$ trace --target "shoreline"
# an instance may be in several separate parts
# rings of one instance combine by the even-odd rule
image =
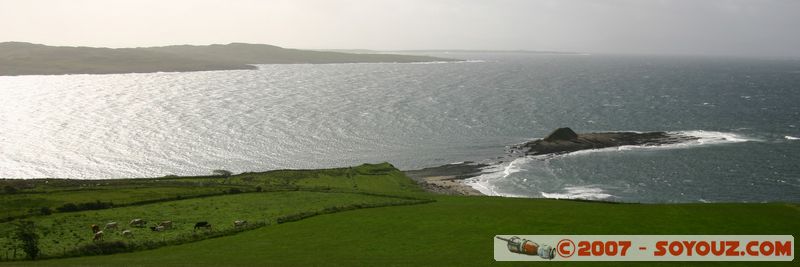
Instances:
[[[486,195],[472,187],[463,183],[462,181],[469,178],[478,176],[482,174],[482,168],[490,165],[469,162],[462,162],[433,167],[426,168],[415,170],[407,170],[403,171],[406,175],[413,180],[422,188],[428,192],[447,195],[476,196],[484,196]]]

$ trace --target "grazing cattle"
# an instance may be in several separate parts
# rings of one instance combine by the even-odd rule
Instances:
[[[147,221],[140,219],[134,219],[130,221],[130,226],[135,227],[145,227],[147,222]]]
[[[165,230],[165,228],[166,227],[158,225],[160,226],[154,226],[150,227],[151,230],[155,232],[160,232]]]
[[[122,233],[123,236],[127,238],[132,238],[133,236],[133,234],[131,230],[123,230]]]
[[[243,227],[247,226],[247,221],[245,220],[238,220],[234,221],[234,224],[235,228]]]
[[[116,222],[110,222],[105,225],[104,230],[117,230],[118,228],[118,223]]]
[[[101,241],[103,238],[103,233],[104,235],[103,231],[99,231],[94,234],[93,241]]]
[[[163,221],[159,223],[158,226],[162,226],[166,229],[172,229],[173,225],[172,221]]]
[[[211,224],[206,221],[200,221],[202,222],[197,222],[194,227],[195,230],[199,228],[206,228],[207,230],[211,230]]]
[[[93,224],[90,226],[93,233],[97,233],[100,232],[100,229],[98,225],[94,224]]]

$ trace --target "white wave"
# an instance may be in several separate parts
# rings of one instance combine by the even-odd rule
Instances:
[[[697,137],[700,139],[694,140],[700,144],[730,143],[734,143],[753,141],[759,141],[761,140],[749,138],[738,134],[733,133],[712,131],[694,130],[690,131],[684,131],[668,132],[668,133],[681,135],[688,136]]]
[[[497,187],[492,184],[493,182],[504,179],[512,174],[526,170],[518,167],[533,159],[532,157],[523,157],[514,160],[506,164],[491,165],[482,169],[483,174],[464,180],[463,183],[477,190],[485,195],[511,197],[526,197],[526,196],[511,194],[497,191]]]
[[[786,135],[788,136],[784,136],[785,139],[790,140],[800,140],[800,137],[796,137],[790,136]]]
[[[597,200],[602,200],[616,197],[603,191],[603,189],[592,185],[586,186],[573,186],[564,188],[565,192],[553,193],[541,192],[542,197],[546,198],[563,199],[574,199]]]

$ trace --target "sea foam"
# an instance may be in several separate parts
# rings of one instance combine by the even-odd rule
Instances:
[[[502,180],[515,173],[526,170],[519,167],[532,159],[532,157],[522,157],[507,163],[498,164],[487,166],[482,169],[483,174],[467,179],[463,181],[466,185],[470,186],[485,195],[495,196],[516,197],[527,197],[525,196],[501,192],[497,191],[497,187],[492,183],[495,181]]]
[[[585,186],[573,186],[565,187],[563,192],[559,192],[551,193],[541,192],[542,197],[546,198],[561,199],[574,199],[597,200],[603,200],[616,197],[604,192],[602,188],[597,187],[597,185],[587,185]]]

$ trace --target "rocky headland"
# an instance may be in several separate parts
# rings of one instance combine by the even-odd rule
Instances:
[[[524,143],[518,145],[512,146],[512,152],[517,153],[523,153],[527,155],[561,154],[583,150],[596,149],[624,146],[656,146],[680,143],[700,139],[697,137],[665,132],[603,132],[578,134],[569,128],[558,128],[545,138]]]
[[[578,134],[571,129],[566,127],[557,129],[544,138],[511,146],[507,155],[499,157],[491,163],[462,162],[415,170],[404,171],[406,175],[413,179],[425,190],[436,193],[455,195],[481,195],[478,191],[462,182],[463,180],[481,175],[484,168],[494,164],[500,163],[524,156],[551,155],[556,155],[584,150],[598,149],[625,146],[656,146],[682,143],[699,139],[698,137],[666,132],[602,132]]]

